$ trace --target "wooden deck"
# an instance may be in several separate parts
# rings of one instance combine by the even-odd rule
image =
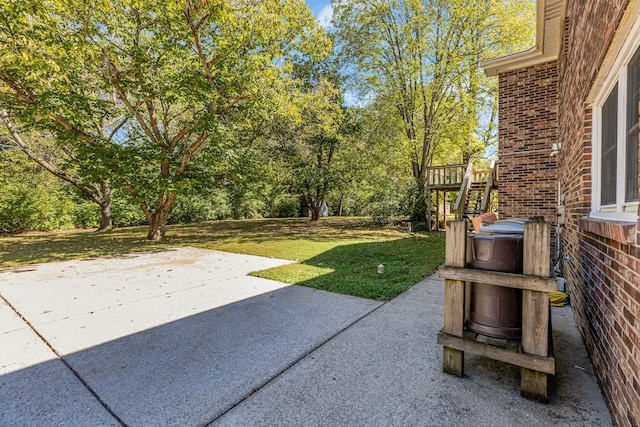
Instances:
[[[428,212],[434,212],[432,195],[435,195],[435,224],[431,224],[433,220],[430,215],[428,219],[430,229],[444,228],[446,224],[446,212],[442,212],[441,205],[447,198],[447,193],[457,192],[457,199],[450,212],[456,214],[456,221],[473,217],[491,210],[491,201],[492,191],[498,188],[498,168],[496,163],[492,162],[489,169],[481,170],[474,170],[472,164],[466,165],[462,164],[438,166],[434,166],[427,169],[426,189],[428,204]]]

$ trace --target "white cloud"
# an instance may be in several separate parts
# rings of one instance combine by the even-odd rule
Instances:
[[[330,5],[326,5],[320,12],[317,19],[319,23],[322,27],[326,28],[330,27],[333,13],[333,7]]]

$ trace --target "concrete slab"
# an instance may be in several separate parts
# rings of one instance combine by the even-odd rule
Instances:
[[[187,248],[168,252],[40,265],[18,271],[1,270],[0,293],[25,316],[109,409],[127,425],[201,425],[212,421],[330,338],[379,306],[379,302],[286,285],[278,282],[245,276],[247,272],[282,265],[285,261]],[[16,371],[26,389],[38,387],[39,376],[31,368]],[[20,391],[13,385],[6,385],[5,395]],[[26,414],[19,424],[29,425],[32,419]],[[72,420],[64,425],[93,425]],[[56,385],[66,390],[68,385],[59,381]],[[20,407],[12,412],[20,414]]]
[[[380,303],[298,287],[287,287],[118,339],[65,357],[68,362],[102,398],[127,424],[136,426],[153,425],[201,425],[213,420],[242,400],[327,340],[376,307]]]
[[[49,347],[10,310],[4,301],[0,301],[0,426],[90,425],[95,426],[120,426],[117,422],[73,373],[56,356]]]
[[[231,304],[255,296],[281,289],[288,286],[282,283],[248,276],[223,281],[213,280],[208,285],[185,289],[175,292],[169,292],[140,300],[136,300],[102,309],[64,318],[57,321],[37,324],[37,328],[55,347],[62,354],[69,354],[86,349],[142,331],[148,330],[181,319]]]
[[[5,334],[11,332],[28,328],[24,321],[18,317],[15,313],[4,301],[5,300],[0,299],[0,334]]]
[[[442,348],[436,342],[436,334],[442,326],[443,281],[432,276],[380,308],[309,355],[266,386],[214,422],[213,426],[316,426],[339,425],[394,426],[407,425],[436,426],[521,426],[544,425],[571,426],[610,426],[611,421],[589,364],[587,355],[568,307],[552,309],[558,354],[557,375],[550,380],[550,404],[538,404],[520,397],[519,368],[499,362],[465,353],[465,377],[461,379],[442,372]]]
[[[59,357],[0,299],[0,425],[63,425],[68,426],[109,425],[154,426],[341,425],[528,426],[532,425],[609,426],[611,422],[569,307],[553,309],[558,374],[550,380],[550,404],[544,405],[521,399],[518,367],[466,354],[466,376],[461,379],[442,373],[442,351],[435,338],[442,325],[443,281],[433,275],[387,304],[245,276],[247,272],[280,265],[286,261],[186,248],[177,250],[0,270],[0,294],[21,312],[63,359]]]
[[[2,375],[57,358],[56,356],[39,338],[10,308],[1,298],[0,301],[0,350],[0,375]]]
[[[243,278],[250,272],[287,264],[292,261],[229,253],[188,247],[184,248],[93,259],[86,259],[34,265],[27,268],[14,268],[0,269],[0,292],[10,301],[14,307],[34,324],[38,324],[67,319],[74,316],[91,314],[116,307],[149,299],[169,298],[180,291],[214,286],[219,288],[219,293],[230,296],[235,288],[224,285],[227,280]],[[254,281],[236,293],[242,298],[280,288],[286,285],[274,281],[264,282],[253,291],[249,288],[259,282]],[[214,307],[205,303],[205,309]]]

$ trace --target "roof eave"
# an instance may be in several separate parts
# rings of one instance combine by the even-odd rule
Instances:
[[[506,72],[524,68],[552,61],[558,59],[562,43],[562,37],[567,0],[537,0],[536,7],[536,42],[535,46],[525,51],[485,61],[479,65],[484,68],[487,76],[494,76]]]

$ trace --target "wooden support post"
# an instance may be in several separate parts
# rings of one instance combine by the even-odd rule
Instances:
[[[436,191],[436,224],[435,229],[438,230],[440,229],[440,224],[439,220],[440,216],[440,193],[437,189]]]
[[[426,217],[427,225],[427,230],[429,231],[433,231],[432,216],[431,217],[432,202],[431,200],[432,196],[431,189],[427,189],[427,213]],[[436,230],[437,232],[437,227]]]
[[[443,194],[443,227],[446,231],[446,225],[447,221],[446,217],[447,213],[446,205],[447,207],[447,191],[444,191]]]
[[[524,353],[547,357],[549,350],[548,346],[549,328],[549,301],[548,292],[529,290],[524,289],[523,293],[522,346]],[[525,224],[523,262],[523,274],[541,277],[550,277],[550,224],[543,222],[529,222]],[[544,402],[548,401],[547,388],[547,374],[521,367],[521,395],[528,399]]]
[[[445,279],[444,302],[444,323],[443,332],[458,337],[462,337],[464,328],[465,286],[465,282],[457,280]],[[446,239],[445,262],[446,266],[459,267],[465,267],[466,262],[467,226],[464,221],[453,221],[447,223],[446,230]],[[443,371],[460,377],[464,376],[464,352],[459,350],[444,346],[443,349]]]

